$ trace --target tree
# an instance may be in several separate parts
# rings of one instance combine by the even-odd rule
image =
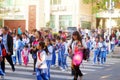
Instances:
[[[100,11],[106,10],[106,2],[109,2],[109,0],[84,0],[82,1],[86,4],[92,4],[92,12],[95,13],[102,12]],[[120,6],[116,5],[116,4],[120,4],[120,0],[111,0],[115,2],[115,9],[116,8],[120,7]]]

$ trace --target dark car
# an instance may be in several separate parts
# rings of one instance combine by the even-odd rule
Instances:
[[[67,27],[67,39],[71,39],[71,37],[74,31],[77,31],[77,27]]]

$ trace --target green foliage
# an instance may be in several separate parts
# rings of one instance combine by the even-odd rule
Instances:
[[[109,2],[109,0],[83,0],[83,3],[88,4],[92,4],[92,11],[93,15],[95,13],[97,13],[101,11],[106,10],[106,2]],[[115,2],[115,4],[119,2],[120,2],[120,0],[111,0]],[[115,5],[115,7],[116,7],[116,6]]]

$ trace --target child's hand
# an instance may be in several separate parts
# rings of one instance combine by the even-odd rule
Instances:
[[[37,66],[39,67],[37,68],[40,68],[42,64],[41,64]]]

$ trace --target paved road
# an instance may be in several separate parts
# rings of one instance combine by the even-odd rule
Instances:
[[[97,79],[97,77],[95,77],[96,79],[92,79],[92,78],[95,74],[102,73],[102,71],[109,69],[114,66],[118,64],[119,62],[120,64],[120,59],[108,58],[107,63],[104,65],[94,65],[93,66],[92,61],[88,62],[84,61],[83,64],[82,66],[81,64],[81,69],[84,74],[84,80],[98,80]],[[12,72],[10,67],[8,63],[6,63],[6,73],[5,80],[36,80],[34,75],[32,75],[33,68],[32,65],[33,67],[32,63],[29,63],[28,67],[26,67],[22,65],[23,66],[16,65],[15,68],[16,66],[16,71],[14,72]],[[51,68],[51,80],[72,80],[73,78],[73,76],[71,76],[70,67],[70,60],[68,60],[69,68],[69,70],[64,72],[63,72],[58,68]],[[99,80],[103,80],[105,79],[101,79]],[[103,74],[102,76],[105,77],[103,76],[104,74],[104,72]],[[31,60],[30,62],[32,62]],[[118,79],[120,80],[120,78]],[[113,80],[112,78],[111,80]],[[91,79],[90,78],[91,76]]]

